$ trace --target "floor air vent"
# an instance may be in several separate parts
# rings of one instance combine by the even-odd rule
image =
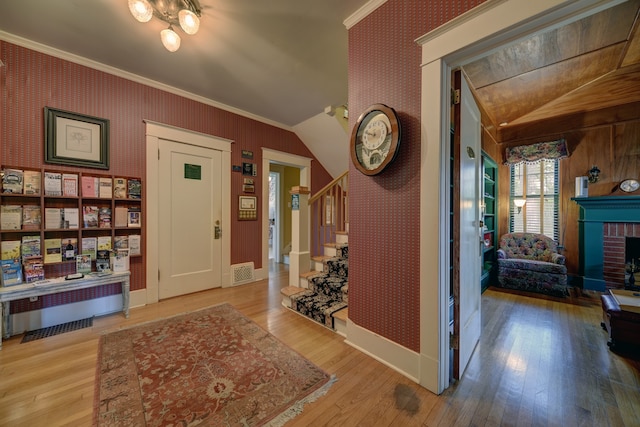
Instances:
[[[253,261],[248,263],[238,264],[231,266],[232,270],[232,285],[237,285],[249,282],[255,280],[254,275],[254,265]]]

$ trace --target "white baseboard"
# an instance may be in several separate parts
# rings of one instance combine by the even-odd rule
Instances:
[[[94,316],[104,315],[118,312],[122,313],[122,295],[118,294],[74,303],[65,304],[47,308],[14,314],[10,316],[10,334],[15,335],[30,331],[88,318]]]
[[[347,338],[345,342],[360,351],[370,356],[413,381],[419,384],[420,368],[420,355],[417,353],[381,336],[359,326],[349,319],[347,321]]]
[[[142,290],[130,291],[130,308],[140,307],[144,306],[148,304],[147,293],[147,289],[140,289]],[[157,302],[157,299],[153,302]]]
[[[264,279],[268,279],[268,277],[269,273],[268,268],[259,268],[254,270],[254,276],[256,281],[262,280]]]
[[[336,333],[346,338],[347,336],[347,326],[345,322],[344,322],[340,319],[334,318],[334,326]]]

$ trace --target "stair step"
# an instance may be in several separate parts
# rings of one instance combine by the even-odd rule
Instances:
[[[311,278],[324,273],[324,272],[315,270],[311,270],[311,271],[299,274],[300,281],[299,279],[300,286],[304,289],[308,289],[309,286],[308,283]]]
[[[324,249],[324,255],[326,256],[335,257],[337,254],[337,243],[333,242],[329,243],[326,243],[323,245]]]
[[[322,271],[310,270],[310,271],[303,273],[302,272],[299,276],[302,278],[309,278],[319,274],[322,274]]]
[[[298,287],[294,286],[286,286],[288,287],[283,287],[280,291],[280,292],[283,297],[282,301],[282,305],[288,308],[291,308],[291,296],[298,294],[305,291],[305,289],[303,288]]]
[[[346,231],[337,231],[335,232],[336,236],[336,243],[341,244],[347,244],[348,242],[348,232]]]
[[[324,251],[323,251],[325,256],[334,257],[338,256],[342,256],[342,252],[346,247],[348,250],[348,243],[344,242],[340,243],[338,242],[331,242],[323,244]]]
[[[346,322],[348,318],[348,307],[333,313],[333,317],[346,323]]]
[[[314,262],[314,264],[313,269],[317,271],[323,271],[324,269],[324,262],[329,259],[333,258],[334,257],[323,255],[321,256],[315,256],[310,259]]]
[[[289,297],[290,296],[304,291],[305,289],[299,287],[293,286],[286,286],[288,287],[283,287],[280,291],[281,295]]]
[[[348,307],[340,310],[332,314],[334,321],[334,330],[339,334],[345,337],[347,336],[347,329],[348,311]]]

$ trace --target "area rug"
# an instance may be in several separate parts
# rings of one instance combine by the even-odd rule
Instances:
[[[327,392],[334,379],[318,367],[284,344],[228,304],[223,304],[198,311],[144,324],[103,335],[100,340],[94,403],[94,426],[281,426],[300,413],[304,404],[313,401]]]

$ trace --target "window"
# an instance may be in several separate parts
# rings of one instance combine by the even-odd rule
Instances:
[[[510,215],[510,232],[524,232],[541,233],[557,241],[558,237],[559,183],[558,160],[541,160],[534,163],[522,163],[511,166]],[[521,208],[516,207],[515,200],[522,199],[526,201],[525,205]]]

